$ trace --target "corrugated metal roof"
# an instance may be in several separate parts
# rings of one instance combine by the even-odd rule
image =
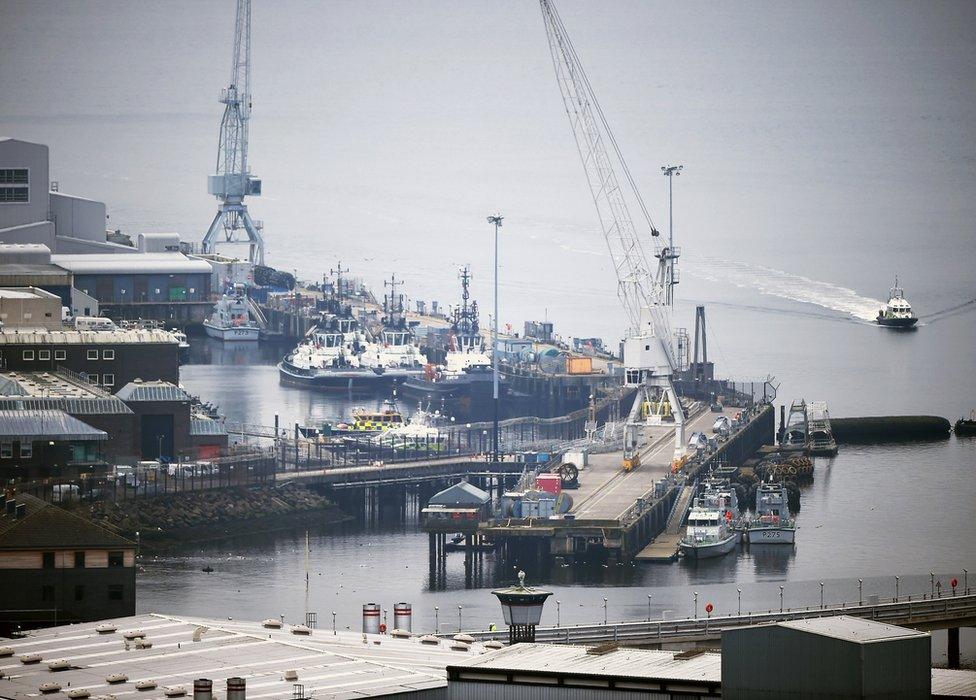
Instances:
[[[117,414],[132,414],[133,412],[123,401],[115,397],[76,398],[72,397],[8,397],[0,396],[0,410],[59,410],[74,415]]]
[[[101,331],[19,329],[8,328],[0,332],[0,344],[13,345],[84,345],[123,344],[155,344],[159,343],[174,344],[178,342],[170,332],[157,329],[124,329]]]
[[[199,436],[202,435],[227,435],[228,433],[225,424],[221,421],[206,418],[196,417],[192,417],[190,424],[190,434]]]
[[[168,382],[160,381],[134,381],[126,384],[115,394],[118,398],[126,402],[155,401],[190,401],[191,397],[181,388]]]
[[[584,646],[540,644],[518,644],[471,660],[463,664],[452,664],[452,668],[481,671],[525,671],[558,675],[582,675],[650,680],[661,679],[721,683],[721,653],[706,652],[684,659],[675,659],[675,651],[623,648],[600,654],[589,654]]]
[[[90,690],[93,697],[109,693],[123,697],[136,697],[135,682],[153,678],[160,688],[150,696],[162,697],[164,687],[182,686],[191,697],[194,678],[214,679],[214,697],[224,697],[227,677],[245,677],[247,698],[283,699],[293,697],[292,681],[283,680],[285,670],[295,670],[308,698],[363,698],[447,687],[446,668],[449,664],[484,653],[484,647],[476,643],[467,651],[451,650],[445,641],[437,645],[421,644],[418,638],[398,639],[385,635],[366,635],[342,630],[316,629],[308,635],[294,635],[288,623],[281,629],[264,628],[259,622],[229,621],[160,614],[150,614],[111,620],[117,632],[101,635],[95,629],[101,621],[31,631],[26,638],[3,642],[14,648],[14,656],[0,660],[0,670],[6,673],[0,694],[13,697],[36,696],[41,683],[55,681],[65,688]],[[51,672],[44,663],[24,666],[17,657],[29,653],[39,653],[45,661],[62,658],[72,663],[69,670]],[[128,630],[141,630],[153,646],[147,649],[125,648],[122,635]],[[109,688],[105,676],[119,672],[129,677],[125,683]],[[264,614],[276,618],[279,607],[269,607]]]
[[[79,548],[134,548],[136,544],[85,518],[26,494],[17,494],[15,501],[26,505],[26,513],[20,518],[7,514],[5,507],[0,515],[0,550],[72,549]]]
[[[73,379],[65,374],[41,372],[12,372],[0,375],[0,410],[59,410],[74,415],[103,414],[131,414],[132,410],[120,399],[86,382]]]
[[[927,637],[928,633],[865,619],[842,615],[837,616],[780,622],[779,626],[809,633],[822,635],[857,643],[867,643],[907,637]]]
[[[135,253],[94,254],[70,254],[52,255],[52,262],[76,274],[173,274],[188,273],[211,274],[212,266],[205,260],[193,259],[177,252],[151,253]]]
[[[0,437],[7,439],[29,441],[44,439],[49,440],[107,440],[108,436],[106,432],[93,427],[60,410],[8,410],[0,409]]]

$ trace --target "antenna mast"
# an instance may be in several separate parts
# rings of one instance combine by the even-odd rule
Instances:
[[[214,254],[218,243],[247,243],[249,247],[249,262],[264,265],[264,242],[261,234],[262,224],[252,220],[244,203],[245,196],[261,196],[261,180],[250,175],[248,163],[248,136],[251,107],[250,77],[251,69],[250,33],[251,23],[251,0],[237,0],[232,69],[229,86],[221,91],[218,101],[225,106],[220,128],[215,175],[208,176],[208,192],[219,200],[218,210],[202,242],[203,253]]]

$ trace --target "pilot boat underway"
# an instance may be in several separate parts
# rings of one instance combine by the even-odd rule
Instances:
[[[738,539],[738,534],[735,529],[738,518],[738,504],[736,492],[731,488],[727,481],[708,481],[705,485],[705,489],[689,513],[686,533],[679,544],[680,551],[686,558],[701,559],[722,556],[734,550]]]
[[[796,525],[794,519],[790,515],[788,504],[788,491],[783,483],[760,483],[756,495],[756,516],[749,523],[747,529],[747,539],[750,544],[774,543],[792,544],[795,540]]]
[[[896,276],[894,285],[890,290],[888,301],[885,308],[879,311],[876,321],[879,325],[897,328],[912,328],[917,323],[918,319],[907,299],[905,299],[903,289],[898,286],[898,281]]]
[[[233,290],[224,294],[214,307],[210,317],[205,320],[203,324],[206,332],[209,336],[225,341],[258,341],[260,332],[259,327],[251,321],[243,285],[238,284],[234,286]]]

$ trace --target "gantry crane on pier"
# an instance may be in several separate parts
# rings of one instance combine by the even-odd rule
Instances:
[[[639,466],[642,427],[647,423],[645,406],[668,406],[675,425],[675,453],[683,449],[685,417],[672,382],[676,365],[671,339],[669,299],[672,286],[675,254],[662,243],[609,126],[566,30],[551,0],[540,0],[541,7],[557,80],[618,282],[617,293],[627,315],[629,324],[624,344],[625,385],[637,388],[636,398],[625,425],[623,469],[629,470]],[[629,212],[627,198],[635,201],[649,230],[640,235]],[[645,249],[645,241],[649,238],[657,263],[653,266]],[[622,173],[628,188],[626,196],[615,171],[615,163]]]
[[[251,175],[248,165],[248,137],[251,106],[250,78],[251,70],[250,38],[251,16],[251,0],[237,0],[232,70],[228,87],[222,90],[218,99],[225,107],[221,122],[217,156],[216,173],[208,177],[208,192],[219,200],[218,210],[202,242],[203,253],[214,254],[218,243],[247,243],[249,247],[249,262],[264,265],[264,243],[261,233],[261,224],[251,219],[244,201],[246,196],[259,196],[261,192],[261,180]]]

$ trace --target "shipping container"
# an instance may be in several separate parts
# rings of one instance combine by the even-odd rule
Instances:
[[[536,484],[538,489],[553,494],[559,494],[562,489],[562,480],[559,474],[551,473],[543,473],[536,476]]]
[[[593,372],[593,365],[591,357],[567,357],[567,374],[588,374]]]

